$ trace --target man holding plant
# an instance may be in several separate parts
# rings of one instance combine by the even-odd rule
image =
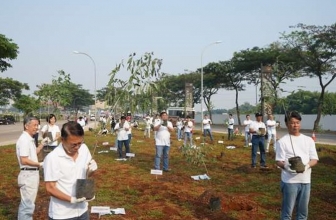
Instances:
[[[301,123],[301,115],[297,112],[290,112],[289,114],[285,114],[285,121],[288,130],[288,134],[282,137],[276,144],[276,165],[282,168],[281,175],[281,187],[282,197],[281,220],[291,220],[292,214],[295,204],[297,209],[296,219],[304,220],[308,218],[308,208],[311,186],[311,177],[312,167],[316,165],[318,160],[315,144],[311,137],[309,137],[300,133]]]
[[[159,120],[155,121],[154,127],[154,131],[156,131],[155,140],[156,147],[155,164],[155,169],[160,170],[160,164],[162,153],[163,155],[163,171],[169,172],[170,171],[169,166],[169,160],[170,140],[170,132],[173,132],[174,130],[172,123],[168,120],[168,116],[166,112],[161,112],[160,115],[161,120]]]

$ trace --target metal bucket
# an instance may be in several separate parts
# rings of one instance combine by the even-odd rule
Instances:
[[[93,199],[95,195],[94,191],[94,180],[92,179],[77,179],[76,190],[76,198],[80,198],[84,197],[88,200]]]

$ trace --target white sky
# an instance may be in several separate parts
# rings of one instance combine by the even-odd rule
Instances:
[[[222,40],[221,44],[210,46],[203,55],[203,64],[230,59],[235,52],[256,46],[263,47],[279,39],[281,32],[290,32],[289,26],[300,23],[316,25],[330,25],[336,22],[336,0],[284,0],[280,1],[258,0],[249,1],[245,0],[183,0],[158,1],[152,0],[136,1],[122,0],[104,0],[98,1],[76,0],[68,1],[64,0],[52,1],[43,0],[27,1],[13,0],[9,1],[1,0],[0,33],[11,39],[18,44],[20,53],[17,60],[11,62],[14,67],[1,74],[1,77],[9,77],[29,84],[32,92],[36,90],[36,85],[51,82],[52,76],[56,76],[59,69],[71,74],[72,81],[77,84],[82,84],[85,89],[94,90],[94,78],[93,65],[89,58],[82,55],[76,55],[71,52],[75,50],[87,53],[94,59],[97,67],[97,90],[105,87],[109,78],[108,74],[122,59],[127,58],[129,54],[135,52],[140,55],[146,52],[154,52],[155,57],[163,59],[162,72],[173,74],[184,73],[185,68],[193,71],[201,67],[201,53],[204,47],[217,40]],[[222,90],[213,99],[216,108],[234,108],[234,92]],[[290,91],[298,89],[298,86],[306,86],[305,90],[319,91],[317,80],[301,79],[284,86],[284,89]],[[255,105],[256,93],[255,87],[250,86],[246,91],[240,93],[239,103],[249,102]],[[336,81],[328,87],[328,91],[336,92]],[[130,75],[126,72],[122,72],[116,77],[124,79]],[[200,110],[199,104],[195,110]]]

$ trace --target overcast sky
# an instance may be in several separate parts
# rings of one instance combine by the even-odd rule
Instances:
[[[152,0],[134,1],[124,0],[120,1],[110,0],[93,1],[81,0],[60,0],[56,1],[40,0],[31,1],[1,0],[0,27],[0,33],[11,39],[18,44],[20,52],[16,61],[11,61],[13,67],[2,73],[0,77],[9,77],[29,84],[32,92],[36,90],[36,85],[51,82],[52,76],[56,76],[58,70],[63,70],[70,75],[73,82],[77,84],[82,84],[84,88],[94,92],[94,76],[93,65],[89,58],[82,55],[73,54],[74,50],[87,53],[94,59],[97,69],[97,90],[105,87],[109,79],[109,73],[122,59],[127,58],[129,54],[135,52],[140,55],[146,52],[154,52],[155,57],[163,59],[162,72],[173,74],[184,73],[185,69],[193,71],[201,67],[201,52],[208,45],[218,40],[223,42],[207,48],[203,55],[203,64],[231,59],[233,53],[242,50],[256,46],[264,47],[279,39],[281,32],[290,32],[289,26],[301,23],[315,25],[330,25],[336,22],[336,0],[284,0],[280,1],[258,0],[209,0],[205,1],[195,0],[176,0],[164,1]],[[233,92],[222,90],[213,99],[215,108],[231,108],[235,106]],[[316,80],[300,80],[285,85],[284,90],[291,91],[301,89],[319,91],[319,86]],[[239,103],[248,102],[255,105],[256,99],[256,87],[247,87],[246,91],[240,93]],[[123,70],[116,77],[125,79],[130,75]],[[328,92],[336,92],[336,81],[329,86]],[[199,104],[195,109],[200,110]],[[297,86],[307,86],[302,88]]]

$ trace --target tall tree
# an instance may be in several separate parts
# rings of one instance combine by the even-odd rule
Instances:
[[[114,87],[119,88],[120,93],[116,101],[117,103],[121,98],[121,101],[126,101],[126,97],[135,97],[135,95],[142,93],[148,94],[152,94],[156,91],[158,91],[158,87],[157,81],[161,75],[160,71],[162,63],[162,59],[154,58],[154,54],[152,51],[151,53],[147,52],[137,59],[136,53],[130,54],[128,59],[125,64],[123,59],[110,73],[110,79],[107,87]],[[126,71],[129,71],[130,77],[126,80],[119,79],[116,75],[122,68],[126,68]]]
[[[19,82],[19,81],[14,80],[11,78],[0,78],[0,106],[7,105],[10,103],[10,100],[15,100],[13,99],[18,98],[21,96],[23,88],[25,90],[29,90],[29,88],[28,84]]]
[[[238,120],[238,124],[241,125],[240,115],[239,102],[238,103],[239,97],[239,92],[245,90],[245,86],[244,82],[246,81],[246,75],[237,68],[236,67],[236,62],[233,58],[233,60],[227,61],[221,61],[220,64],[221,65],[223,70],[222,73],[222,78],[225,79],[224,89],[233,90],[235,91],[235,97],[236,113]]]
[[[244,74],[245,79],[248,84],[255,84],[257,87],[257,84],[261,83],[261,67],[268,64],[271,68],[271,72],[267,74],[263,73],[264,85],[259,89],[263,91],[264,96],[262,97],[271,107],[273,109],[277,108],[279,97],[279,92],[283,91],[281,85],[285,83],[285,81],[289,80],[291,81],[298,77],[302,76],[299,71],[300,67],[295,56],[292,54],[294,53],[291,48],[286,47],[278,42],[275,42],[264,48],[255,47],[251,49],[242,50],[242,51],[234,53],[232,60],[234,61],[236,71]]]
[[[22,90],[29,90],[29,88],[28,84],[19,82],[19,81],[14,80],[11,78],[0,78],[0,106],[9,104],[9,101],[20,97],[22,92]],[[8,38],[7,39],[5,35],[0,34],[0,72],[4,72],[5,71],[12,66],[8,61],[8,60],[12,60],[17,58],[18,53],[19,53],[17,44],[16,44],[12,41],[13,40]]]
[[[294,49],[298,58],[299,58],[303,67],[302,68],[306,75],[310,77],[316,77],[321,88],[320,95],[317,106],[317,116],[313,128],[314,130],[318,129],[321,116],[323,109],[323,104],[327,86],[336,78],[336,70],[335,66],[336,62],[336,23],[329,26],[320,26],[300,24],[293,26],[295,30],[288,34],[284,33],[282,34],[282,38],[286,44]]]
[[[13,40],[5,37],[7,36],[0,34],[0,72],[3,72],[7,70],[7,68],[8,68],[12,67],[10,63],[6,60],[11,60],[16,59],[19,52],[18,49],[18,45],[11,41]]]
[[[58,71],[58,76],[53,76],[52,82],[49,84],[45,84],[37,85],[38,90],[33,93],[40,98],[41,101],[49,105],[49,101],[51,101],[53,107],[53,111],[57,111],[59,106],[69,106],[73,105],[73,100],[76,95],[84,95],[87,97],[81,97],[84,103],[90,102],[86,99],[92,99],[92,95],[87,96],[89,93],[81,88],[81,85],[72,84],[70,74],[65,73],[63,70]]]
[[[69,90],[71,95],[68,97],[70,101],[66,104],[65,103],[64,107],[69,110],[73,110],[75,113],[75,118],[77,118],[78,112],[79,110],[83,110],[85,106],[94,105],[94,98],[92,94],[90,94],[89,90],[83,89],[81,84],[75,84],[71,82],[67,87],[66,89]]]
[[[35,111],[39,109],[40,105],[37,99],[29,95],[21,95],[20,97],[16,98],[15,98],[13,106],[18,109],[22,111],[24,111],[23,112],[25,116],[30,115],[32,115]]]
[[[211,101],[211,97],[217,93],[219,89],[224,87],[224,83],[225,85],[227,83],[227,79],[225,74],[225,70],[226,70],[222,65],[222,63],[216,63],[212,62],[207,65],[203,68],[204,77],[203,78],[203,85],[204,83],[203,90],[203,99],[207,109],[209,113],[210,118],[212,118],[212,108],[213,106]]]

